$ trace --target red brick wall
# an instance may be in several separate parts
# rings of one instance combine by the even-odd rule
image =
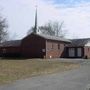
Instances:
[[[62,57],[64,50],[64,44],[66,43],[57,41],[49,40],[45,40],[45,39],[40,37],[36,35],[33,35],[33,34],[23,39],[22,44],[22,55],[29,58],[50,58],[51,55],[53,59],[54,58],[57,58]],[[58,44],[60,44],[60,49],[58,49]],[[43,48],[44,50],[46,52],[43,52]],[[53,47],[52,49],[52,45],[53,43]]]
[[[84,56],[87,56],[87,58],[90,58],[90,47],[84,47]]]
[[[64,43],[62,42],[55,41],[47,40],[46,45],[46,58],[58,58],[62,57],[64,50],[65,46],[64,48]],[[58,43],[60,46],[60,48],[58,48]],[[52,44],[53,44],[53,45],[52,46]]]

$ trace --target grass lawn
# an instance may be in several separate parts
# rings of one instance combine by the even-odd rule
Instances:
[[[37,59],[33,60],[35,59],[31,60],[32,59],[28,60],[8,60],[2,59],[4,60],[0,60],[0,84],[5,84],[10,83],[16,80],[21,79],[29,78],[33,76],[48,74],[59,72],[60,72],[76,68],[80,67],[79,66],[79,64],[67,63],[61,63],[60,61],[56,61],[40,60]]]

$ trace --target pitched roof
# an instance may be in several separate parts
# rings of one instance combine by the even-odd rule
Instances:
[[[72,42],[68,39],[63,38],[55,36],[53,36],[42,34],[34,34],[48,40],[53,40],[65,42],[70,42],[68,43]]]
[[[0,42],[0,47],[11,47],[9,46],[15,47],[20,46],[23,39],[21,40],[14,40],[8,41],[1,43]],[[41,34],[33,34],[39,36],[45,39],[52,40],[60,41],[65,42],[69,42],[70,44],[71,41],[67,39],[62,38],[54,36],[47,35]],[[27,35],[25,38],[28,37]],[[30,35],[31,35],[31,34],[30,33]]]
[[[82,46],[86,46],[84,45],[88,43],[89,40],[90,42],[90,38],[84,38],[82,39],[73,39],[71,40],[71,44],[68,46],[74,46],[72,47],[76,46],[74,47]]]
[[[14,46],[14,47],[22,45],[21,44],[21,40],[12,40],[10,41],[6,41],[0,44],[0,47],[7,47]]]

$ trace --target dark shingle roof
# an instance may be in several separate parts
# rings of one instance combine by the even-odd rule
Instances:
[[[7,47],[14,46],[14,47],[22,45],[21,44],[21,40],[10,40],[12,41],[7,41],[0,44],[0,47]]]
[[[0,47],[11,47],[9,46],[13,47],[20,46],[22,41],[24,38],[21,40],[13,40],[4,42],[0,44]],[[71,41],[67,39],[62,38],[53,36],[41,34],[33,34],[39,36],[45,39],[53,40],[65,42],[69,42],[70,44]],[[28,37],[27,35],[25,38]],[[30,35],[31,35],[31,34],[30,33]]]
[[[65,42],[70,42],[68,43],[72,42],[68,39],[63,38],[55,36],[53,36],[42,34],[35,34],[45,39],[52,40],[60,41]]]
[[[84,45],[88,43],[89,40],[90,42],[90,38],[85,38],[83,39],[73,39],[71,40],[71,44],[68,46],[74,46],[72,47],[76,46],[74,47],[82,46],[86,46]]]

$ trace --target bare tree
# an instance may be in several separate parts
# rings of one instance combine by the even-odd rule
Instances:
[[[57,36],[64,37],[65,35],[65,30],[63,29],[64,25],[64,22],[61,22],[61,23],[57,21],[53,22],[50,22],[44,25],[45,26],[40,26],[39,29],[43,34],[45,34]]]
[[[37,29],[43,34],[54,36],[64,37],[66,33],[66,31],[64,29],[64,22],[61,22],[61,23],[57,21],[53,22],[49,22],[46,24],[38,27]],[[28,35],[33,32],[34,32],[34,27],[30,27],[32,28],[29,30],[28,29],[27,35]]]
[[[7,28],[8,26],[6,22],[6,19],[1,17],[0,18],[0,43],[7,40],[8,38],[7,39],[8,35]]]
[[[48,22],[50,23],[45,24],[44,26],[40,26],[39,29],[43,34],[44,34],[53,35],[51,36],[55,35],[55,32],[52,26],[53,26],[52,23]]]

